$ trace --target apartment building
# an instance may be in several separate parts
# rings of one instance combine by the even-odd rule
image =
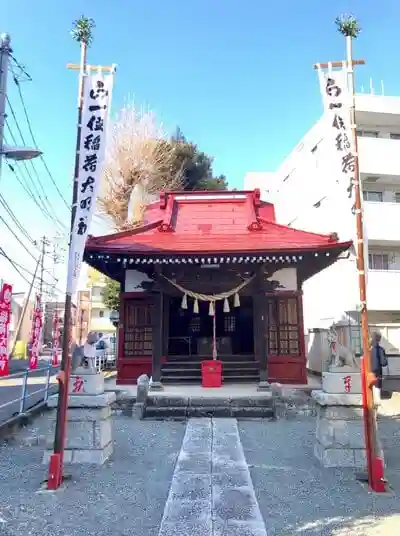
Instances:
[[[88,331],[93,331],[105,334],[114,334],[116,330],[110,319],[111,310],[107,308],[103,301],[102,293],[106,283],[104,275],[89,267],[88,272],[87,288],[90,290],[90,312],[86,313],[88,324]],[[85,308],[81,308],[82,311]]]
[[[365,227],[365,233],[368,240],[367,255],[368,268],[367,281],[367,292],[370,326],[380,329],[387,349],[400,351],[400,98],[375,95],[358,95],[356,99],[357,125]],[[355,239],[356,224],[351,209],[352,202],[342,177],[337,175],[332,164],[333,152],[332,142],[327,133],[326,118],[322,117],[309,131],[279,167],[273,176],[260,174],[258,186],[263,194],[266,188],[264,180],[268,180],[269,195],[263,199],[275,202],[277,221],[304,230],[327,233],[337,232],[341,240]],[[359,345],[359,299],[357,274],[354,255],[349,255],[304,283],[304,315],[306,328],[328,327],[332,322],[348,323],[354,326],[352,343],[355,351]],[[254,188],[254,173],[245,178],[245,189],[249,180]]]

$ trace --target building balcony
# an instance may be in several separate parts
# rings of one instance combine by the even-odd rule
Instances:
[[[103,302],[103,297],[99,295],[98,295],[93,296],[92,294],[91,302],[91,306],[92,308],[101,309],[105,309],[106,307]]]
[[[399,177],[399,185],[400,183],[400,161],[399,157],[400,147],[400,140],[385,138],[380,138],[358,137],[358,149],[360,161],[360,173],[370,176],[380,176]]]
[[[368,270],[367,289],[367,297],[368,301],[367,305],[370,310],[383,311],[400,311],[400,271],[390,270],[381,271],[377,270]]]
[[[115,332],[116,328],[114,326],[111,322],[109,318],[101,318],[97,317],[91,319],[89,327],[89,331],[102,332]]]
[[[400,220],[400,203],[384,202],[372,202],[364,201],[364,214],[367,239],[371,243],[381,243],[385,242],[388,246],[392,244],[396,245],[400,244],[400,228],[399,224]]]
[[[372,94],[359,94],[356,96],[357,124],[367,126],[376,127],[376,125],[394,126],[398,126],[400,113],[400,98],[396,96],[387,96]]]

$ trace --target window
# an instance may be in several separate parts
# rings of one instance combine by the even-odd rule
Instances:
[[[383,194],[382,192],[374,191],[363,191],[363,197],[364,201],[377,202],[383,202]]]
[[[299,320],[298,313],[297,298],[271,298],[268,302],[267,329],[269,345],[269,353],[272,355],[288,355],[295,356],[300,354],[299,327]]]
[[[400,192],[395,192],[395,201],[396,203],[400,203]]]
[[[147,302],[134,300],[126,303],[125,308],[124,352],[125,357],[147,356],[151,356],[153,347],[152,340],[152,314],[153,310],[151,304]]]
[[[104,318],[104,311],[102,310],[99,311],[99,316],[100,318]]]
[[[377,138],[379,137],[379,133],[378,131],[360,130],[362,131],[357,131],[357,135],[361,137]]]
[[[390,139],[399,140],[400,140],[400,133],[390,133]]]
[[[368,261],[369,269],[374,270],[389,270],[389,254],[371,253],[368,256]]]

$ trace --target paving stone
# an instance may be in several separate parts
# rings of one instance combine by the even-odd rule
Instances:
[[[174,522],[164,523],[161,528],[157,536],[214,536],[213,533],[211,517],[206,521],[198,521],[193,523],[181,522]]]
[[[200,500],[207,501],[209,505],[211,502],[211,475],[196,475],[185,473],[180,473],[175,476],[172,483],[170,491],[172,499],[188,500],[193,501],[198,501]]]
[[[189,472],[195,474],[209,474],[211,467],[211,461],[209,455],[205,454],[195,453],[185,453],[185,455],[180,456],[177,463],[177,471],[182,472]]]
[[[264,523],[240,522],[231,520],[226,522],[222,522],[218,520],[215,520],[213,526],[214,530],[213,532],[213,536],[267,536],[267,534]]]
[[[213,472],[212,479],[212,485],[218,487],[227,489],[228,488],[234,488],[243,487],[248,484],[248,471],[247,467],[234,467],[236,468],[226,470],[222,472],[217,473]]]

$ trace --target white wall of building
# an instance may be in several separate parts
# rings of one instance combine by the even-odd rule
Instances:
[[[400,97],[385,97],[373,95],[357,96],[357,127],[359,134],[360,171],[365,199],[363,203],[365,227],[365,233],[368,239],[367,254],[389,256],[378,258],[368,272],[368,305],[373,323],[383,327],[400,320],[400,110]],[[355,239],[356,224],[347,190],[348,185],[337,173],[332,161],[333,149],[331,139],[325,136],[326,122],[324,117],[315,124],[278,168],[273,179],[269,176],[269,182],[274,185],[273,199],[277,221],[295,228],[322,233],[337,232],[340,240]],[[334,321],[347,317],[346,313],[359,310],[358,282],[354,256],[350,255],[304,283],[304,315],[306,328],[327,327]],[[252,187],[260,187],[263,199],[263,187],[254,183]]]

